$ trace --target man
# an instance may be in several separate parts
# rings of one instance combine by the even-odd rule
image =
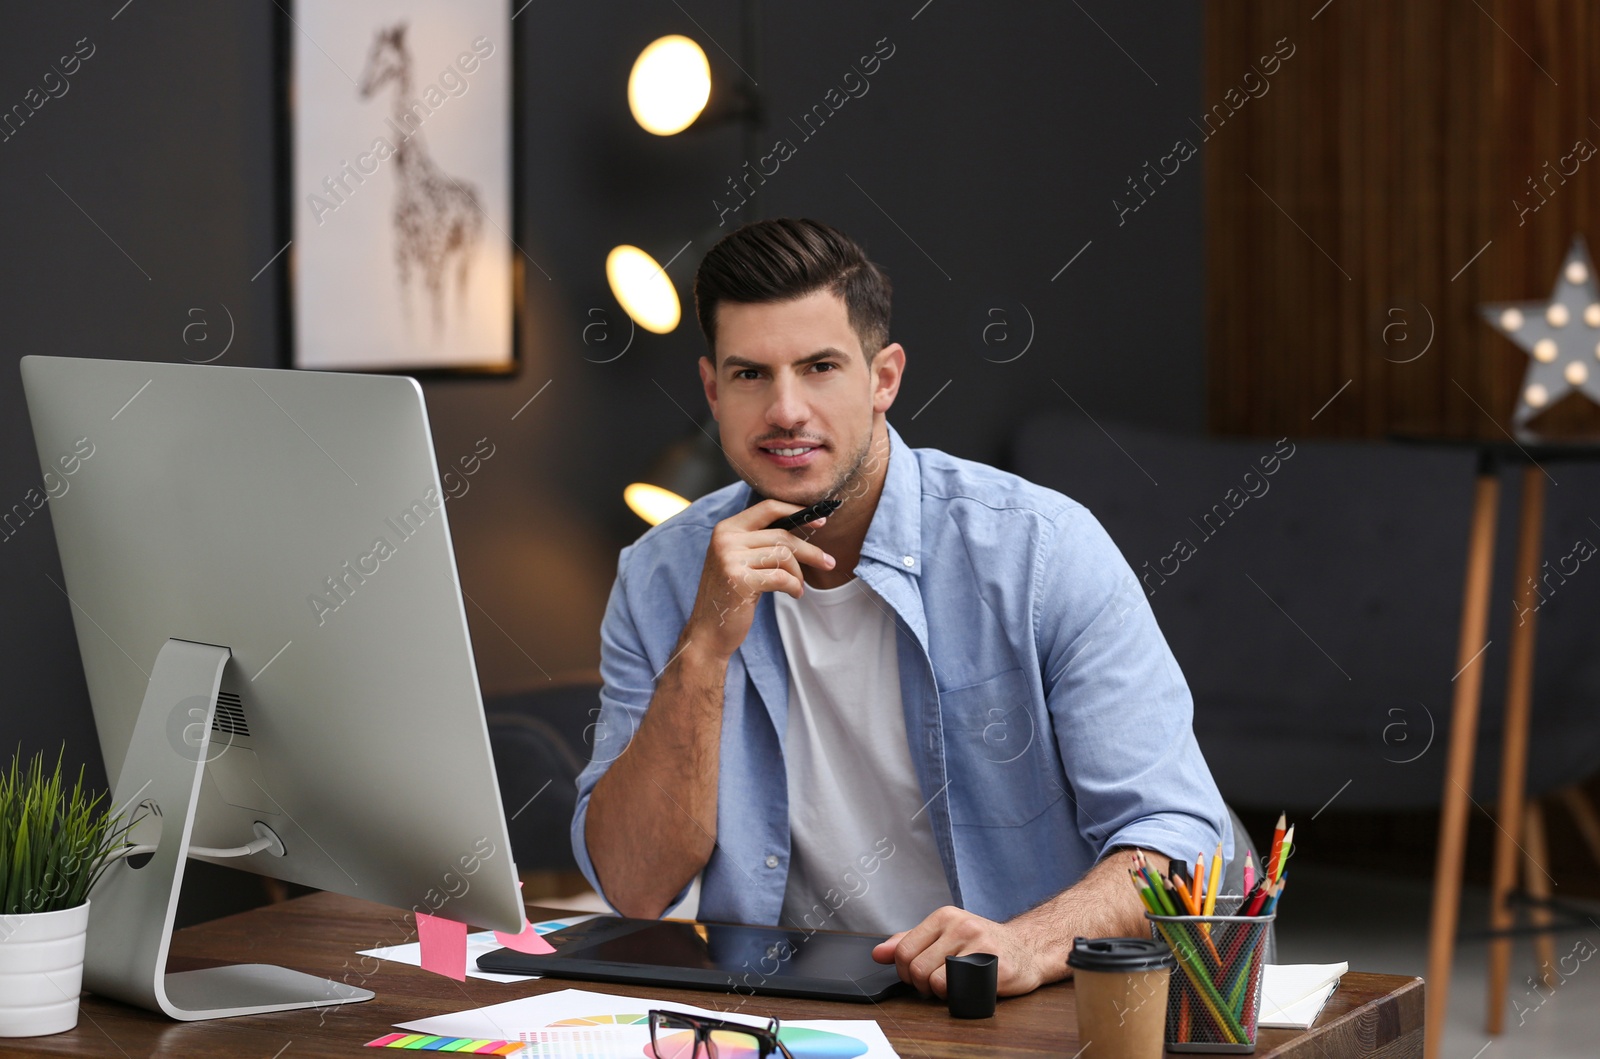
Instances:
[[[982,464],[907,446],[885,418],[901,384],[907,354],[889,339],[890,281],[848,236],[815,221],[783,219],[747,224],[710,249],[696,277],[696,307],[711,355],[700,360],[701,381],[738,483],[701,498],[623,550],[602,629],[602,698],[592,763],[580,774],[572,837],[580,868],[621,914],[661,916],[702,876],[701,919],[892,933],[873,953],[924,992],[944,996],[944,956],[975,951],[998,953],[1001,994],[1021,994],[1064,976],[1074,936],[1148,935],[1124,850],[1143,849],[1159,869],[1233,841],[1227,813],[1193,736],[1190,694],[1129,567],[1092,515],[1065,496]],[[767,526],[830,497],[838,509],[793,531]]]

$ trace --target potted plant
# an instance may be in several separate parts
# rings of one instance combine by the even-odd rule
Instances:
[[[63,1032],[77,1025],[90,891],[111,859],[119,853],[130,823],[107,807],[105,791],[89,795],[84,789],[82,768],[71,791],[64,787],[60,755],[52,773],[44,771],[42,752],[23,767],[19,750],[7,773],[0,773],[0,1037],[21,1037]]]

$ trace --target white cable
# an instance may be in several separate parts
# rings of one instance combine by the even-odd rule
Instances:
[[[189,846],[188,855],[223,859],[248,856],[272,847],[276,840],[270,836],[262,836],[245,845],[231,848],[217,848],[198,846]],[[158,847],[152,844],[123,847],[110,855],[107,861],[130,856],[153,853]]]

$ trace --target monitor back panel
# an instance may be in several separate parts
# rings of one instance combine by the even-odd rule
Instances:
[[[521,914],[437,467],[420,386],[406,377],[29,356],[22,359],[23,379],[92,704],[108,775],[115,784],[157,651],[169,637],[225,646],[232,652],[218,701],[193,843],[224,848],[250,841],[250,821],[261,819],[280,833],[290,856],[268,863],[264,854],[228,863],[322,888],[486,925],[520,922]],[[175,754],[194,746],[197,703],[179,703],[167,723]]]

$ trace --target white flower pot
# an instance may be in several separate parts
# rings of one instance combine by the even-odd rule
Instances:
[[[77,1026],[89,905],[87,900],[81,906],[53,912],[0,916],[0,1038],[37,1036],[62,1032]]]

